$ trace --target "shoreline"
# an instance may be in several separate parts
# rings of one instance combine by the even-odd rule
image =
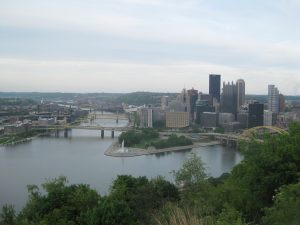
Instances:
[[[17,145],[22,143],[29,142],[38,137],[49,135],[49,133],[41,133],[43,132],[39,133],[30,137],[23,138],[19,140],[15,141],[11,141],[6,143],[5,141],[5,143],[1,143],[0,146],[1,147],[10,146]]]
[[[118,152],[116,151],[121,148],[117,140],[112,143],[104,153],[104,155],[112,157],[133,157],[145,155],[150,155],[162,153],[180,151],[186,150],[194,148],[201,147],[218,145],[222,144],[218,141],[214,141],[201,143],[194,143],[193,145],[181,146],[159,149],[150,149],[132,148],[128,148],[128,152]]]

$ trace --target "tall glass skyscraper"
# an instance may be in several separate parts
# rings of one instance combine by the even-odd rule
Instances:
[[[209,77],[209,93],[212,97],[213,98],[217,99],[219,103],[220,101],[220,96],[221,80],[221,75],[214,74],[210,74]]]

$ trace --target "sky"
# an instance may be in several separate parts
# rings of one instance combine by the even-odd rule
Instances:
[[[179,92],[184,88],[194,88],[205,93],[208,92],[208,74],[221,74],[222,82],[233,81],[242,78],[246,83],[246,94],[267,94],[267,84],[275,84],[281,93],[288,95],[300,95],[300,0],[131,0],[0,0],[0,91],[8,91],[77,92],[116,92],[121,93],[138,91]]]

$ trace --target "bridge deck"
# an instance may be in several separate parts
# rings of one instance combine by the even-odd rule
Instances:
[[[63,125],[46,125],[42,126],[34,126],[31,128],[42,129],[54,130],[65,129],[76,129],[93,130],[108,130],[123,131],[127,131],[133,128],[131,127],[111,127],[93,126],[81,126]]]

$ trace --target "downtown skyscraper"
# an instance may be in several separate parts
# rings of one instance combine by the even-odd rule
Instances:
[[[245,81],[242,79],[238,79],[236,83],[237,93],[237,110],[239,111],[240,106],[244,105],[245,101]]]
[[[268,85],[268,110],[273,111],[271,112],[278,113],[279,111],[279,91],[277,87],[274,86],[276,85]]]
[[[234,115],[236,115],[237,111],[237,89],[236,84],[233,83],[235,82],[228,82],[227,85],[224,81],[223,84],[221,99],[221,112],[227,113],[231,113]]]
[[[221,75],[211,74],[209,76],[209,93],[212,97],[213,100],[215,98],[219,103],[220,101],[220,97],[221,81]]]

